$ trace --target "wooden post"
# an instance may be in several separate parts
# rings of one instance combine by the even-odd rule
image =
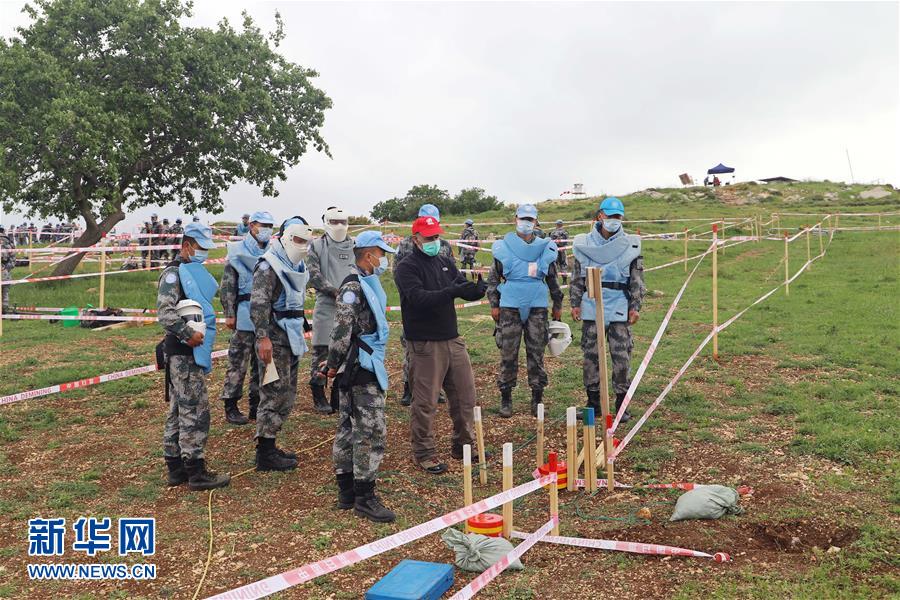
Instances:
[[[576,463],[577,433],[576,424],[577,416],[575,407],[569,407],[566,412],[567,434],[567,446],[566,450],[567,472],[567,491],[576,491],[575,480],[577,477],[578,469]]]
[[[714,360],[718,360],[718,338],[717,334],[718,320],[718,307],[717,284],[717,267],[718,261],[717,257],[718,251],[717,225],[713,224],[713,241],[712,264],[712,292],[713,342],[713,356]]]
[[[790,279],[789,270],[789,248],[788,233],[784,231],[784,253],[785,275],[785,286],[786,296],[789,296],[789,277]]]
[[[472,475],[471,452],[471,445],[466,443],[463,448],[464,494],[464,506],[470,506],[473,502],[473,486]],[[465,527],[465,532],[468,533],[469,529],[468,520],[466,520]]]
[[[559,514],[558,501],[558,485],[556,481],[549,486],[550,508],[550,512],[551,518],[556,517],[557,519]],[[549,472],[552,473],[557,473],[557,452],[551,451],[548,458]],[[551,531],[551,535],[559,535],[559,526],[557,522],[553,527]]]
[[[513,447],[512,443],[504,443],[503,448],[503,492],[513,488],[513,469],[512,465]],[[503,522],[502,529],[503,537],[510,539],[513,528],[513,502],[511,501],[503,504],[502,510]]]
[[[481,485],[487,485],[487,466],[486,461],[484,436],[481,410],[481,406],[475,406],[473,419],[476,432],[476,442],[478,447],[479,469],[479,480]]]
[[[687,258],[688,260],[688,230],[686,227],[684,230],[684,272],[688,272]]]
[[[536,465],[539,469],[544,463],[544,404],[540,402],[537,406],[537,418],[536,457]]]
[[[810,238],[810,230],[809,226],[806,226],[806,232],[805,239],[806,237],[807,259],[807,263],[811,262]],[[811,265],[808,265],[807,269],[811,269]]]
[[[822,226],[824,219],[818,223],[818,235],[820,250],[820,255],[822,255],[824,251],[823,240],[824,231]]]
[[[100,272],[99,295],[99,305],[101,309],[106,308],[105,299],[105,283],[106,261],[107,253],[105,249],[105,243],[106,237],[105,234],[101,237],[100,246]]]
[[[596,308],[596,315],[597,343],[600,383],[601,424],[604,428],[605,456],[612,456],[612,437],[609,432],[610,422],[607,357],[606,344],[604,310],[602,298],[602,268],[592,266],[588,271],[588,276],[591,280],[590,292],[595,300]],[[607,462],[607,475],[609,490],[613,490],[613,467],[612,463]],[[585,452],[587,461],[587,449]],[[595,461],[593,455],[591,461]]]
[[[596,491],[597,472],[595,460],[596,454],[596,441],[593,435],[595,426],[594,408],[586,407],[583,413],[583,448],[582,448],[584,460],[584,478],[585,484],[584,488],[586,492],[592,492]]]

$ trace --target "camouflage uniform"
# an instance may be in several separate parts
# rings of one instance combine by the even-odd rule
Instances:
[[[320,296],[328,296],[336,299],[340,282],[331,282],[323,275],[321,263],[323,259],[319,256],[317,244],[310,244],[310,251],[305,260],[309,275],[308,286],[316,290],[317,303]],[[316,344],[312,346],[309,385],[322,386],[326,385],[326,378],[320,373],[319,365],[327,359],[329,347],[327,344]],[[352,243],[347,252],[349,262],[353,262]],[[325,252],[329,251],[326,245]],[[329,257],[325,257],[326,262]],[[318,334],[317,338],[322,337]]]
[[[395,267],[403,258],[412,253],[415,246],[412,236],[408,236],[399,243],[395,257],[394,263]],[[409,380],[409,351],[406,342],[405,336],[401,334],[400,341],[403,352],[403,383],[407,384]],[[439,256],[445,256],[455,261],[451,245],[445,240],[441,238],[440,243]]]
[[[270,338],[272,345],[272,359],[279,375],[279,379],[266,385],[260,385],[260,400],[257,412],[256,438],[275,438],[292,410],[297,392],[298,357],[293,354],[287,333],[277,324],[274,315],[273,303],[278,299],[283,290],[283,285],[267,262],[261,261],[254,271],[250,311],[250,316],[256,331],[256,339]],[[259,374],[261,384],[265,371],[264,367]]]
[[[169,228],[169,233],[174,235],[171,237],[167,238],[167,245],[180,245],[182,239],[179,236],[183,234],[183,227],[176,223]],[[168,253],[170,260],[174,260],[179,251],[176,249],[170,249]]]
[[[630,385],[630,364],[633,345],[631,326],[625,322],[611,322],[606,332],[609,350],[612,361],[612,376],[615,395],[625,395]],[[595,321],[583,321],[581,347],[584,355],[583,368],[583,383],[586,390],[595,391],[599,389],[599,359],[596,342],[597,331]],[[638,256],[631,264],[627,294],[629,301],[629,310],[640,311],[646,290],[643,278],[643,258]],[[586,284],[579,261],[575,258],[570,289],[570,303],[573,308],[580,307]]]
[[[525,323],[523,323],[518,308],[499,307],[501,294],[497,287],[503,282],[503,264],[495,259],[487,280],[487,297],[492,308],[500,308],[500,316],[495,335],[497,344],[501,352],[501,360],[496,382],[501,390],[516,387],[520,343],[524,334],[529,388],[542,390],[549,384],[543,361],[545,349],[549,338],[548,324],[548,310],[544,308],[532,308]],[[555,263],[551,263],[545,278],[552,301],[553,311],[562,310],[563,293],[558,284]]]
[[[550,232],[550,238],[557,243],[558,249],[558,255],[556,263],[558,271],[564,272],[568,270],[566,251],[571,249],[569,245],[561,242],[566,242],[569,238],[567,230],[563,227],[558,227]],[[566,282],[566,276],[562,274],[563,282]]]
[[[158,246],[166,244],[166,239],[159,236],[164,232],[162,224],[158,221],[151,223],[150,229],[148,233],[154,234],[156,236],[151,238],[150,245],[154,246]],[[167,251],[161,250],[153,250],[151,256],[151,261],[156,262],[164,260],[164,253]]]
[[[249,404],[251,415],[255,413],[255,408],[259,403],[259,363],[255,350],[255,333],[250,331],[243,331],[235,329],[230,340],[228,354],[228,366],[220,398],[225,401],[232,400],[237,401],[242,397],[244,380],[247,370],[248,360],[250,365],[249,394]],[[225,318],[236,318],[239,274],[231,264],[226,262],[220,287],[220,297]]]
[[[476,250],[468,248],[460,248],[460,254],[462,266],[463,268],[474,269]],[[477,242],[479,239],[478,234],[474,227],[475,226],[468,226],[461,232],[460,239],[473,246],[478,246]]]
[[[165,424],[163,439],[164,456],[186,460],[204,459],[204,450],[209,433],[210,415],[205,372],[195,363],[193,355],[175,355],[168,357],[169,409]],[[157,300],[158,320],[168,334],[175,336],[180,342],[186,342],[194,333],[176,312],[176,304],[187,297],[181,287],[178,266],[173,265],[164,269],[160,275]]]
[[[338,426],[333,446],[333,457],[336,474],[352,473],[355,481],[374,481],[384,453],[386,431],[385,408],[385,393],[368,371],[360,369],[365,380],[349,384],[340,384],[340,402]],[[360,335],[374,333],[376,329],[376,320],[363,293],[359,280],[346,280],[338,292],[336,312],[328,353],[328,368],[340,369],[343,374],[353,370],[353,366],[345,363],[353,340]],[[367,275],[354,266],[353,273],[362,277]]]
[[[15,252],[11,251],[15,249],[15,245],[11,236],[0,232],[0,250],[2,250],[2,255],[0,255],[0,277],[4,281],[9,281],[12,277],[12,271],[15,265],[16,259]],[[2,285],[2,304],[3,312],[8,312],[9,306],[9,285]]]

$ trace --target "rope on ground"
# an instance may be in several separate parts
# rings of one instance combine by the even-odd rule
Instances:
[[[191,599],[196,600],[201,590],[207,576],[212,557],[213,549],[213,529],[212,506],[212,500],[215,490],[210,490],[208,496],[208,517],[209,529],[208,534],[209,538],[207,559],[203,569],[202,575],[197,587]],[[302,450],[297,453],[299,455],[311,452],[327,443],[333,441],[335,436],[331,437],[309,448]],[[236,479],[255,470],[255,467],[251,467],[232,476],[232,480]]]

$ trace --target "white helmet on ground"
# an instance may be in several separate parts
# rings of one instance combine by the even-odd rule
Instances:
[[[204,320],[202,306],[196,301],[188,299],[184,299],[176,304],[176,314],[185,321],[189,328],[204,335],[206,330],[206,324]]]
[[[572,342],[572,336],[570,328],[567,323],[560,321],[551,321],[548,328],[550,338],[548,344],[550,354],[555,357],[560,356]]]
[[[346,239],[348,230],[348,217],[344,210],[334,207],[330,207],[323,215],[324,230],[334,241],[341,242]]]

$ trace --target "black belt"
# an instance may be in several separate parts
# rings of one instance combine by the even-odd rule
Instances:
[[[273,310],[274,315],[278,319],[285,319],[300,318],[304,317],[304,310],[291,310],[283,311]]]
[[[251,297],[251,296],[250,292],[245,294],[238,294],[236,297],[236,303],[242,303],[240,302],[250,301]]]
[[[601,283],[601,287],[604,288],[624,291],[628,291],[628,285],[618,282],[610,282],[604,281]]]

